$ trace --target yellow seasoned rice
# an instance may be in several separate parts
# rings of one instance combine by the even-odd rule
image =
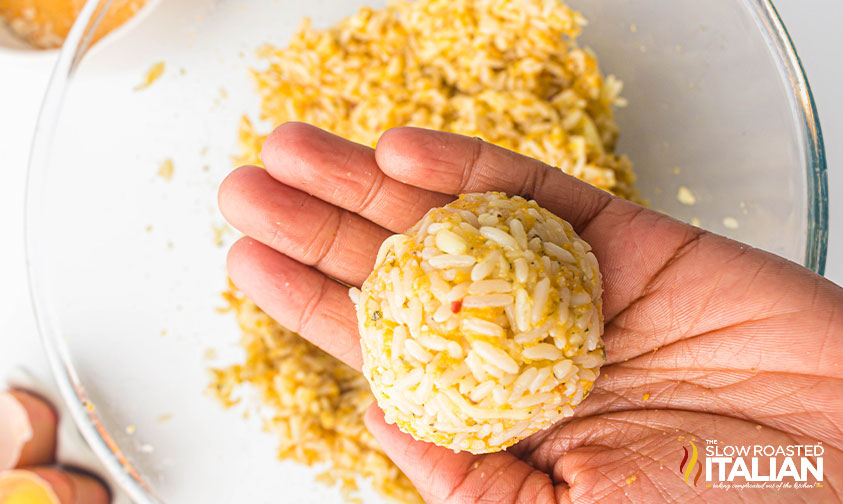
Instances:
[[[470,135],[541,160],[598,187],[629,199],[638,200],[631,163],[614,152],[618,132],[611,107],[622,104],[621,83],[611,76],[603,78],[593,53],[575,44],[586,19],[557,0],[420,0],[391,2],[384,10],[366,8],[326,29],[313,28],[307,19],[285,47],[264,46],[259,52],[266,66],[252,71],[261,103],[259,118],[243,117],[239,128],[240,164],[258,164],[261,144],[272,127],[289,120],[304,121],[367,145],[374,145],[382,132],[394,126],[411,125]],[[384,496],[404,503],[421,501],[404,475],[388,460],[362,424],[362,411],[373,398],[364,377],[275,322],[234,290],[227,295],[242,327],[246,362],[214,372],[213,390],[225,401],[231,401],[235,389],[244,384],[260,390],[264,404],[278,413],[266,427],[279,435],[279,457],[309,464],[327,461],[330,467],[319,480],[341,484],[347,498],[356,498],[355,474],[364,476]]]
[[[277,323],[232,287],[224,296],[235,315],[242,332],[241,344],[248,355],[243,363],[212,371],[213,381],[210,389],[227,407],[236,404],[234,388],[245,384],[258,390],[264,407],[272,409],[272,418],[263,425],[266,430],[276,434],[279,440],[278,458],[308,465],[328,462],[328,469],[316,477],[318,481],[339,486],[344,496],[350,501],[356,500],[358,476],[368,479],[377,492],[398,502],[413,503],[422,501],[410,482],[382,451],[363,423],[363,413],[374,400],[368,384],[362,374],[327,354],[296,334]]]
[[[618,133],[611,107],[620,101],[621,83],[611,75],[603,79],[594,55],[574,43],[586,19],[557,0],[422,0],[393,2],[384,10],[363,9],[328,29],[314,29],[306,18],[287,47],[264,46],[259,53],[268,63],[265,69],[253,71],[261,104],[260,119],[273,126],[291,120],[304,121],[360,143],[374,145],[382,132],[392,127],[408,125],[449,131],[476,137],[541,160],[594,185],[624,197],[636,199],[631,163],[613,152]],[[246,116],[239,131],[243,149],[242,162],[254,162],[266,132],[258,133]]]

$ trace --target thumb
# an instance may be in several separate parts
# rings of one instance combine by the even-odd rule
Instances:
[[[374,402],[364,416],[366,426],[380,444],[384,451],[412,482],[427,503],[466,502],[555,503],[553,483],[548,475],[535,469],[507,452],[479,455],[463,452],[456,453],[449,449],[418,440],[385,422],[383,413]]]

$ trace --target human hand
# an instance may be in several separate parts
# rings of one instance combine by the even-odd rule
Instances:
[[[107,504],[110,500],[109,493],[101,482],[90,476],[68,468],[55,466],[57,416],[53,409],[41,398],[19,389],[0,393],[0,503],[89,504]]]
[[[688,225],[596,189],[539,162],[469,137],[412,128],[396,128],[385,133],[374,150],[298,122],[277,127],[263,146],[262,159],[266,168],[240,167],[223,182],[218,200],[225,217],[247,236],[233,245],[228,258],[229,273],[235,284],[273,318],[359,370],[362,361],[354,309],[344,284],[359,286],[370,272],[382,240],[413,225],[430,207],[444,205],[460,193],[494,190],[530,196],[544,207],[568,221],[593,248],[603,272],[606,362],[589,398],[576,409],[574,417],[538,433],[503,452],[483,455],[460,453],[415,440],[385,422],[376,406],[367,411],[367,426],[428,502],[554,502],[616,500],[684,502],[700,496],[709,501],[839,501],[843,496],[843,404],[840,400],[843,356],[843,289],[789,261]],[[823,486],[806,489],[745,489],[731,492],[686,480],[679,469],[685,447],[704,448],[708,439],[723,445],[760,445],[823,444],[825,479]],[[770,464],[762,457],[762,473]]]

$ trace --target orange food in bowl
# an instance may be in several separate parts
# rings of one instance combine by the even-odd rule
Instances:
[[[0,0],[0,18],[8,24],[14,33],[38,48],[51,48],[60,47],[68,33],[74,21],[85,4],[85,0]],[[94,42],[122,24],[142,8],[147,0],[114,0],[97,28],[94,37]]]
[[[47,481],[33,473],[26,471],[17,470],[4,473],[0,476],[0,502],[7,504],[60,504],[61,501]]]

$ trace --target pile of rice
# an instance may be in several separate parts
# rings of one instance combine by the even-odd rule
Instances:
[[[594,54],[574,43],[586,21],[580,14],[557,0],[421,0],[393,2],[384,10],[363,9],[328,29],[313,29],[307,19],[286,48],[263,47],[260,54],[269,62],[266,69],[253,71],[261,101],[261,119],[273,126],[292,120],[307,122],[359,143],[374,145],[382,132],[392,127],[410,125],[474,136],[543,161],[600,188],[628,198],[636,198],[631,163],[613,152],[618,133],[611,106],[623,103],[619,96],[622,84],[612,76],[602,77]],[[266,134],[257,134],[248,118],[244,118],[239,134],[244,148],[242,162],[253,162]]]
[[[404,234],[393,235],[382,244],[373,271],[360,289],[352,288],[349,293],[356,305],[363,355],[363,371],[388,421],[418,439],[460,451],[483,453],[499,451],[571,415],[593,386],[605,357],[601,338],[603,330],[601,275],[592,248],[575,233],[571,225],[530,200],[491,192],[466,194],[444,207],[431,209],[420,222]]]
[[[421,498],[407,478],[386,456],[363,424],[362,415],[374,399],[363,375],[319,349],[300,336],[278,324],[233,287],[225,295],[229,309],[235,313],[242,332],[241,344],[247,353],[245,362],[222,369],[212,370],[213,380],[210,390],[229,408],[238,402],[235,388],[245,385],[258,390],[264,410],[268,408],[272,413],[271,419],[264,424],[265,430],[276,434],[279,440],[278,458],[308,465],[327,463],[329,467],[316,478],[329,485],[338,485],[348,501],[355,501],[358,488],[357,478],[367,478],[377,492],[398,502],[421,502]]]
[[[365,9],[327,29],[313,29],[307,19],[286,47],[265,46],[260,52],[267,66],[253,72],[261,102],[260,126],[245,116],[239,128],[240,164],[258,164],[261,144],[272,127],[288,120],[305,121],[363,144],[374,145],[381,133],[392,126],[413,125],[472,135],[541,160],[616,195],[637,200],[631,163],[613,152],[617,134],[611,106],[621,104],[619,80],[601,75],[595,56],[574,42],[586,20],[557,0],[420,0],[395,2],[382,10]],[[277,431],[282,445],[280,456],[308,463],[327,462],[334,465],[336,479],[346,484],[353,471],[360,472],[367,457],[383,457],[382,451],[368,438],[358,409],[340,409],[326,390],[340,390],[373,400],[367,384],[357,372],[326,372],[322,366],[335,360],[262,314],[253,304],[244,300],[232,305],[244,328],[243,345],[248,355],[245,364],[217,372],[213,387],[223,399],[231,397],[232,390],[243,383],[272,392],[264,394],[266,404],[279,410]],[[408,488],[405,479],[390,487],[397,470],[387,461],[384,466],[373,466],[367,475],[385,496],[406,502],[418,501],[417,495],[395,490]],[[314,377],[303,396],[294,394],[297,374]],[[326,430],[337,436],[326,445]],[[281,347],[296,347],[297,351],[278,352]]]

